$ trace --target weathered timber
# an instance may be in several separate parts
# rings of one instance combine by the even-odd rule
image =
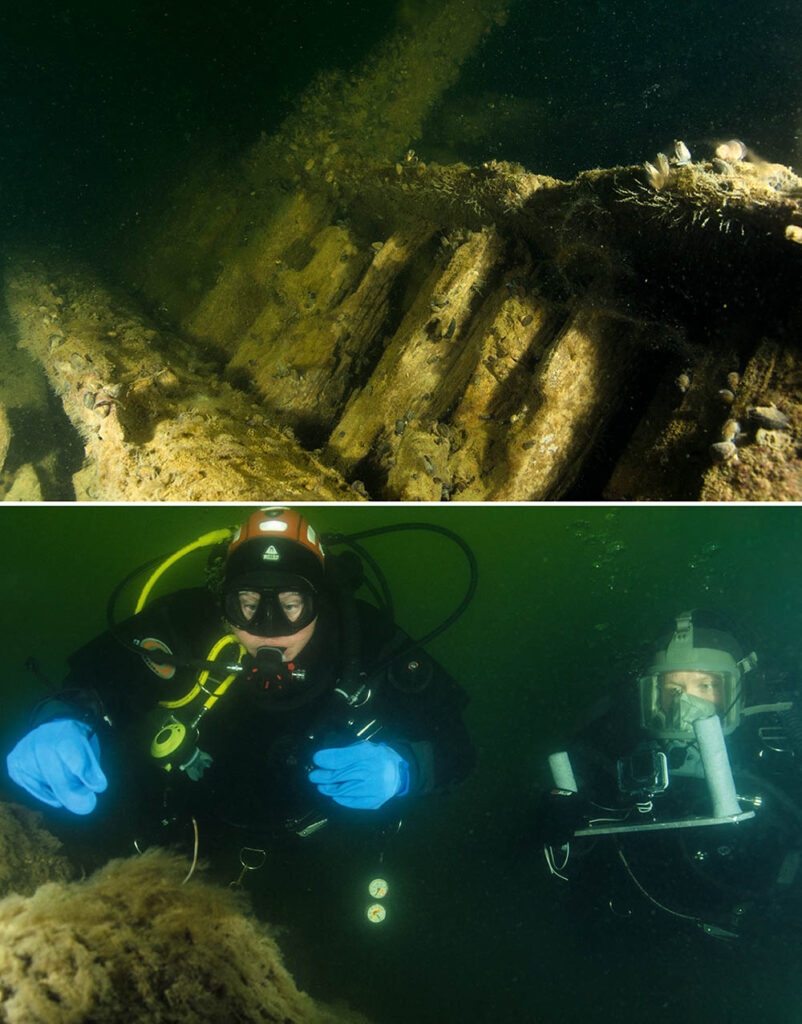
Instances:
[[[347,291],[342,286],[330,290],[330,298],[321,300],[320,289],[310,289],[313,315],[298,318],[281,331],[276,331],[275,310],[268,311],[264,333],[256,322],[228,365],[229,375],[235,377],[240,370],[251,380],[268,406],[307,435],[317,433],[325,437],[353,388],[360,386],[364,367],[371,364],[372,355],[389,315],[389,294],[399,275],[433,233],[432,225],[421,223],[395,234],[379,247],[357,286]],[[353,243],[347,241],[326,267],[324,273],[354,264],[358,249]]]
[[[342,479],[269,422],[256,404],[225,382],[215,378],[193,347],[169,332],[160,330],[132,308],[125,298],[106,289],[90,276],[60,272],[35,261],[7,272],[6,301],[21,344],[39,360],[68,417],[85,442],[86,462],[74,479],[77,500],[339,500],[359,497]]]

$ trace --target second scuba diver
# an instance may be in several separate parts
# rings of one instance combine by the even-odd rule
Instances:
[[[565,888],[585,929],[591,920],[578,906],[594,910],[597,923],[619,919],[655,932],[656,917],[726,940],[787,925],[796,929],[802,905],[802,787],[797,758],[802,755],[802,724],[797,693],[786,691],[780,674],[770,678],[758,668],[757,656],[741,646],[720,614],[698,610],[681,613],[654,645],[647,668],[623,699],[607,707],[580,735],[550,756],[553,787],[541,800],[537,828],[551,875]]]
[[[355,598],[363,567],[356,556],[328,554],[312,526],[294,509],[268,508],[255,511],[233,536],[220,532],[211,540],[231,539],[212,585],[176,591],[146,603],[150,587],[175,558],[162,564],[141,594],[136,613],[73,654],[63,689],[37,705],[29,729],[6,758],[10,777],[44,805],[112,821],[132,839],[160,827],[159,843],[169,842],[171,824],[182,830],[193,818],[202,836],[235,830],[239,837],[265,843],[278,836],[308,837],[327,826],[385,825],[401,816],[407,801],[458,782],[470,772],[475,754],[460,715],[468,699],[456,682],[395,624],[385,610]]]

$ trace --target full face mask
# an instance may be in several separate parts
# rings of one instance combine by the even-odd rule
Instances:
[[[667,728],[686,734],[693,734],[693,722],[701,718],[706,718],[718,713],[719,709],[716,704],[704,698],[684,692],[680,692],[672,697],[664,711],[664,715]]]
[[[729,633],[702,625],[699,621],[704,617],[698,613],[686,612],[677,616],[673,634],[659,641],[651,665],[639,681],[641,725],[653,736],[662,740],[694,740],[693,723],[695,718],[719,714],[724,735],[728,735],[739,725],[744,701],[743,677],[758,662],[755,653],[743,657],[736,641]],[[678,688],[672,693],[664,684],[664,676],[673,673],[706,673],[714,678],[716,701],[708,700]]]

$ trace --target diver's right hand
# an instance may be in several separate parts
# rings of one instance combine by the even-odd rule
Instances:
[[[100,747],[97,736],[88,724],[72,719],[56,719],[36,727],[18,742],[6,759],[8,774],[12,780],[42,802],[54,807],[63,807],[75,814],[85,815],[93,811],[97,802],[96,794],[107,789],[107,779],[99,764]]]

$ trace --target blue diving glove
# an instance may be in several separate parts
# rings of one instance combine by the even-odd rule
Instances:
[[[6,759],[8,774],[12,780],[42,802],[54,807],[63,807],[75,814],[85,815],[94,810],[97,802],[96,794],[107,789],[107,780],[99,764],[100,749],[98,740],[89,724],[70,719],[56,719],[36,727],[18,742]]]
[[[316,767],[309,774],[309,779],[323,795],[328,796],[342,806],[359,809],[377,809],[394,796],[406,794],[409,788],[409,764],[394,750],[385,744],[363,740],[345,747],[323,749],[313,753],[313,761]]]

